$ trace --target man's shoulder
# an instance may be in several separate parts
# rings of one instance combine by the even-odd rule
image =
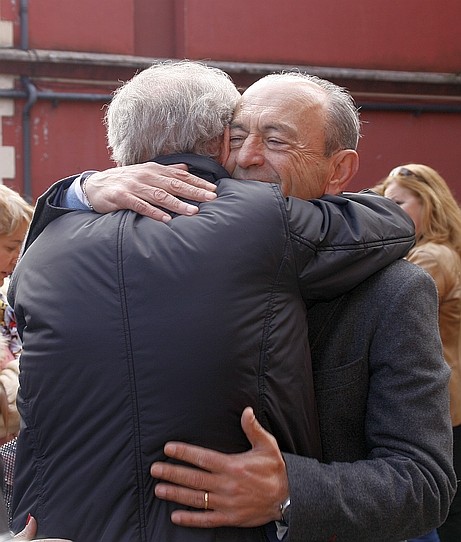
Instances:
[[[99,252],[110,250],[117,244],[119,237],[117,233],[124,225],[124,216],[135,212],[129,211],[119,211],[106,214],[102,214],[81,210],[73,210],[65,209],[63,213],[56,214],[49,223],[45,224],[43,228],[30,244],[21,257],[21,262],[32,258],[35,262],[37,258],[43,260],[56,257],[54,265],[59,265],[59,256],[65,254]]]
[[[378,312],[389,305],[400,302],[405,297],[408,303],[417,304],[423,295],[427,295],[437,298],[437,292],[435,284],[431,276],[423,269],[419,266],[405,260],[400,259],[387,266],[367,279],[354,289],[346,294],[347,298],[344,302],[356,307],[359,312],[364,306],[373,307],[373,312]],[[410,291],[413,298],[409,295]]]
[[[353,289],[342,296],[328,303],[320,304],[321,305],[336,305],[341,302],[345,302],[346,298],[348,303],[352,299],[358,299],[362,302],[369,300],[374,304],[374,300],[384,298],[390,300],[397,295],[410,286],[415,287],[434,289],[435,286],[431,276],[419,266],[407,261],[403,259],[399,259],[388,265],[365,280]],[[315,305],[312,310],[315,311]]]
[[[399,259],[373,275],[360,286],[376,287],[383,290],[400,288],[405,281],[416,281],[425,284],[432,285],[432,279],[428,273],[421,268],[421,267],[403,259]]]
[[[380,320],[382,315],[388,312],[390,308],[400,304],[404,301],[407,305],[423,303],[422,298],[437,300],[437,291],[431,276],[418,266],[404,260],[397,260],[371,276],[356,287],[343,295],[330,301],[314,304],[308,311],[310,341],[313,348],[320,345],[323,349],[329,336],[335,334],[336,338],[349,336],[357,332],[357,329],[369,330],[375,327]]]

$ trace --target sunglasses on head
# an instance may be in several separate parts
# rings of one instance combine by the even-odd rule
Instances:
[[[399,176],[407,177],[411,176],[419,179],[425,182],[425,179],[420,175],[416,173],[415,173],[409,169],[408,168],[399,166],[395,168],[390,172],[388,176],[390,177]]]

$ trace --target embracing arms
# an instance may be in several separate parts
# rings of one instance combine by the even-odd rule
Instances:
[[[193,464],[189,467],[158,463],[153,465],[151,472],[154,478],[164,480],[156,486],[156,496],[203,509],[203,493],[208,490],[210,511],[175,511],[172,519],[176,523],[201,527],[225,525],[256,525],[280,518],[280,505],[285,497],[287,478],[291,503],[289,528],[290,542],[305,542],[337,538],[349,542],[384,542],[415,537],[429,531],[443,522],[453,495],[456,481],[451,461],[451,423],[448,404],[448,368],[443,359],[437,327],[437,295],[433,284],[425,273],[405,262],[398,262],[360,286],[355,292],[345,296],[340,305],[332,304],[319,327],[324,334],[314,346],[313,357],[316,369],[314,379],[319,398],[319,413],[326,464],[311,458],[283,454],[286,470],[282,468],[278,449],[271,436],[256,424],[251,412],[245,411],[241,421],[252,447],[248,452],[228,456],[185,444],[169,443],[165,446],[166,455]],[[350,421],[357,430],[352,436],[346,426]],[[320,318],[314,307],[312,317]]]
[[[192,215],[198,212],[198,207],[179,199],[179,197],[198,202],[209,201],[215,198],[215,185],[185,171],[181,165],[174,167],[148,162],[148,163],[116,168],[93,173],[86,189],[94,210],[103,214],[121,209],[130,209],[156,220],[170,221],[171,217],[163,208],[179,214]],[[24,250],[28,247],[51,221],[60,216],[77,208],[90,209],[84,201],[77,206],[71,203],[76,201],[75,191],[71,202],[66,202],[66,191],[72,188],[72,184],[80,179],[80,175],[73,175],[55,183],[37,200],[33,218],[26,239]]]
[[[364,191],[359,193],[345,193],[339,196],[326,195],[321,198],[304,201],[297,198],[286,198],[287,217],[298,270],[300,289],[306,301],[331,299],[352,289],[373,274],[398,259],[404,257],[413,245],[415,240],[413,222],[405,212],[394,202],[370,191]],[[315,257],[308,257],[313,252]]]
[[[304,243],[307,250],[317,250],[317,263],[305,278],[308,283],[321,265],[321,274],[325,277],[324,284],[330,288],[329,278],[339,270],[344,277],[340,289],[331,292],[330,297],[346,291],[371,274],[397,258],[404,256],[414,243],[414,229],[411,220],[395,203],[371,194],[350,194],[343,196],[325,196],[308,204],[296,198],[286,198],[287,212],[290,218],[290,229],[294,238]],[[89,209],[86,194],[90,198],[91,204],[97,212],[105,213],[126,208],[158,220],[168,221],[172,217],[163,209],[169,209],[180,214],[196,214],[198,207],[177,199],[173,194],[200,202],[209,201],[216,197],[214,185],[179,169],[150,162],[145,164],[117,168],[94,173],[84,182],[85,190],[78,207]],[[26,249],[49,222],[75,208],[66,196],[66,191],[76,190],[71,186],[78,177],[73,176],[54,184],[38,201],[26,243]],[[312,208],[314,212],[313,223],[306,226],[306,213],[310,213]],[[361,265],[361,258],[367,258],[368,273]],[[349,274],[351,266],[359,273]],[[325,287],[319,284],[319,290],[326,291]]]

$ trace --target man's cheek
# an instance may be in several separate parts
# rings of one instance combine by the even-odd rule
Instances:
[[[236,167],[236,155],[237,155],[236,151],[231,151],[228,158],[224,164],[225,169],[231,174],[231,177],[233,175]]]

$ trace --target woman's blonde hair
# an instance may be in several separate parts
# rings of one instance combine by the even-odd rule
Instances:
[[[28,225],[31,220],[33,212],[33,207],[26,202],[18,193],[4,185],[0,183],[0,235],[9,235],[16,231],[25,221]]]
[[[448,244],[461,255],[461,209],[446,182],[439,173],[427,165],[411,163],[394,168],[390,173],[374,190],[383,194],[390,183],[395,181],[402,187],[411,191],[421,200],[422,208],[420,230],[417,242],[433,242],[441,244]]]

